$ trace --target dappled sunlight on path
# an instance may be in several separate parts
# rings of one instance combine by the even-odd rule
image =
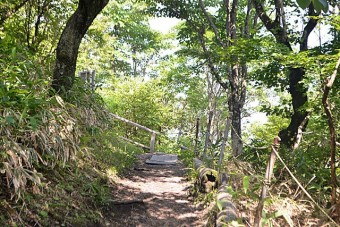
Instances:
[[[117,189],[113,192],[116,199],[111,208],[111,216],[110,221],[107,221],[106,226],[202,226],[202,213],[198,208],[194,206],[193,202],[188,200],[188,190],[190,185],[186,180],[184,176],[185,172],[184,166],[180,163],[173,165],[149,165],[145,164],[145,160],[151,156],[151,154],[142,154],[139,161],[131,171],[123,178],[116,179]]]

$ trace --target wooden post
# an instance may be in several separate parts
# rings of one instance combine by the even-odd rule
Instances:
[[[78,73],[78,76],[85,82],[88,87],[94,91],[95,89],[95,77],[96,73],[95,70],[89,71],[91,70],[84,70],[86,71],[82,71]]]
[[[90,85],[93,92],[95,90],[95,86],[96,86],[95,82],[95,78],[96,72],[95,70],[92,70],[91,75],[90,81],[91,81]]]
[[[88,70],[84,71],[84,75],[86,86],[89,82],[88,71],[86,71]]]
[[[153,132],[151,135],[150,146],[150,152],[153,153],[154,153],[155,149],[155,143],[156,137],[156,133]]]
[[[267,195],[267,192],[271,181],[271,177],[273,172],[274,165],[276,160],[275,150],[273,149],[277,149],[279,147],[281,139],[279,137],[275,137],[274,140],[272,147],[272,152],[271,152],[266,171],[264,183],[261,193],[260,198],[257,209],[255,215],[254,223],[254,227],[259,227],[261,222],[262,216],[262,212],[264,205],[264,201]]]

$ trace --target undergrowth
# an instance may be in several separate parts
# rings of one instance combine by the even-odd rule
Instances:
[[[80,226],[98,223],[102,216],[102,209],[110,200],[115,186],[112,177],[118,175],[132,164],[136,153],[143,152],[137,148],[118,141],[114,128],[103,101],[97,94],[87,89],[81,81],[77,79],[73,88],[70,92],[62,97],[58,95],[51,93],[49,85],[49,71],[39,67],[40,63],[30,59],[27,52],[15,49],[1,50],[7,56],[6,60],[0,58],[0,71],[2,72],[0,84],[0,206],[0,226]]]
[[[262,213],[262,222],[260,226],[335,226],[325,216],[310,200],[302,191],[293,179],[292,180],[287,171],[278,161],[275,166],[274,172]],[[254,165],[248,158],[252,155],[246,154],[243,157],[246,161],[230,157],[225,159],[223,165],[223,170],[228,176],[227,192],[230,196],[232,201],[237,208],[239,219],[231,223],[225,223],[225,226],[253,226],[255,213],[258,205],[262,187],[264,185],[265,163],[261,163],[261,165]],[[301,172],[293,171],[298,178],[302,179],[301,182],[323,208],[328,211],[326,202],[330,192],[323,186],[322,176],[322,172],[314,173],[314,177],[310,175],[302,175]],[[199,187],[193,187],[191,191],[194,201],[209,210],[207,217],[207,226],[215,226],[216,219],[220,210],[216,202],[217,190],[214,190],[208,193],[203,193],[199,191]],[[304,150],[297,150],[295,157],[285,157],[290,166],[299,163],[303,165],[309,170],[308,173],[313,173],[314,165],[305,165],[313,159],[323,159],[320,157],[310,155],[306,158]],[[188,177],[193,181],[198,178],[197,172],[192,167]],[[268,159],[268,151],[266,157],[262,157],[263,160]]]

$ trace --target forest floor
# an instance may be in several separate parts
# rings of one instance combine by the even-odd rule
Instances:
[[[186,169],[182,163],[178,161],[176,165],[149,165],[144,162],[151,157],[151,154],[142,154],[132,169],[127,172],[123,177],[115,179],[116,187],[113,191],[113,197],[117,199],[111,203],[114,204],[105,212],[107,216],[105,220],[104,226],[174,226],[204,226],[203,218],[207,211],[198,205],[194,205],[193,201],[189,198],[189,190],[191,186],[186,177]]]

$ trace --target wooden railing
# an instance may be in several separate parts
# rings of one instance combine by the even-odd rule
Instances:
[[[95,82],[96,72],[95,70],[84,70],[86,71],[82,71],[78,73],[78,76],[83,79],[83,80],[87,85],[91,89],[94,91],[96,86]]]
[[[155,149],[156,136],[160,134],[159,132],[153,130],[139,124],[114,114],[110,113],[110,114],[113,118],[124,122],[131,125],[139,128],[150,133],[151,134],[150,141],[150,146],[145,146],[147,145],[142,144],[126,138],[124,137],[119,137],[122,139],[126,141],[134,144],[143,148],[148,149],[149,149],[151,153],[154,153]]]

